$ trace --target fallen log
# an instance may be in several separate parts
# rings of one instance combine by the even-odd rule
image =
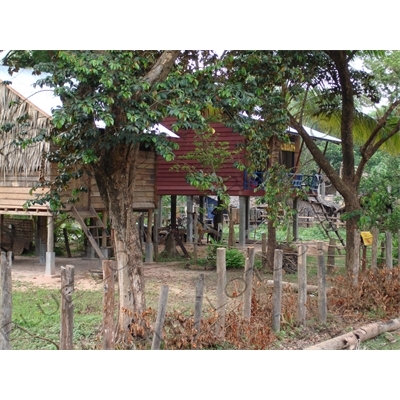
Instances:
[[[394,319],[387,322],[380,322],[368,324],[353,331],[320,343],[304,349],[305,350],[351,350],[358,349],[359,344],[364,341],[371,339],[383,333],[393,331],[400,329],[400,318]]]
[[[282,282],[282,287],[288,289],[290,289],[296,292],[298,291],[298,283]],[[307,294],[318,294],[318,286],[314,285],[307,285]],[[267,286],[272,287],[273,287],[273,280],[267,280]],[[331,290],[331,287],[326,289],[326,290],[328,294]]]

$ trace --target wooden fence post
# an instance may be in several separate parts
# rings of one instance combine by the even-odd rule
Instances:
[[[193,244],[194,256],[194,264],[197,265],[198,257],[198,229],[197,210],[197,206],[195,206],[194,211],[194,221],[193,225],[194,229],[194,240]]]
[[[393,248],[392,239],[392,233],[388,231],[386,231],[386,258],[386,268],[391,269],[393,269],[393,265],[392,246]]]
[[[114,270],[113,266],[114,262],[111,260],[102,260],[103,278],[103,350],[115,350],[114,311],[114,295],[115,291],[114,286]]]
[[[159,301],[158,307],[158,311],[155,328],[151,350],[159,350],[160,348],[162,337],[162,330],[164,323],[165,316],[168,297],[169,286],[162,286]]]
[[[273,294],[273,299],[272,322],[272,328],[275,333],[280,333],[280,320],[281,308],[282,286],[282,271],[283,255],[283,251],[277,248],[274,252],[274,262],[273,279],[274,283]]]
[[[299,325],[304,326],[306,325],[306,313],[307,291],[307,277],[306,254],[306,245],[303,244],[298,246],[298,321]]]
[[[358,281],[360,266],[360,250],[361,240],[360,231],[356,228],[354,235],[354,255],[353,276],[353,285],[356,286],[358,285]]]
[[[334,271],[335,263],[335,255],[336,245],[336,241],[334,238],[330,238],[329,243],[327,261],[327,272],[330,276]]]
[[[196,338],[200,335],[201,327],[202,306],[203,302],[204,286],[204,274],[199,274],[199,278],[197,282],[196,283],[196,290],[195,305],[194,322],[194,326],[197,332],[196,334]]]
[[[371,270],[376,272],[377,268],[378,248],[378,242],[379,232],[377,227],[373,227],[371,230],[372,235],[373,237],[372,241],[371,258]]]
[[[226,248],[217,248],[217,311],[218,319],[216,323],[216,334],[223,340],[225,336],[225,322],[227,297],[225,292],[226,286]]]
[[[400,230],[398,230],[398,259],[397,264],[400,268]]]
[[[318,281],[318,300],[319,322],[322,323],[326,323],[327,317],[327,307],[326,284],[326,273],[324,253],[323,246],[323,242],[318,240],[317,245],[317,263],[318,271],[317,269]]]
[[[246,284],[246,288],[243,293],[243,319],[250,322],[251,312],[252,285],[253,279],[254,264],[255,252],[255,248],[252,246],[247,249],[247,255],[245,264],[244,279]]]
[[[267,237],[266,233],[262,233],[262,268],[264,271],[267,267]]]
[[[5,252],[1,251],[0,270],[0,283],[1,287],[0,310],[0,350],[11,350],[10,338],[10,334],[12,330],[12,278],[11,274],[12,260],[12,251]]]
[[[73,307],[72,294],[74,290],[74,266],[70,265],[66,265],[65,267],[61,266],[61,318],[60,341],[60,350],[69,350],[73,349]]]

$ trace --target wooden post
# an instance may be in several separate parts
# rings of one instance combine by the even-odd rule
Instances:
[[[10,334],[12,330],[12,277],[11,273],[12,261],[12,251],[5,252],[1,251],[0,270],[0,318],[0,350],[11,350],[10,338]]]
[[[377,269],[377,264],[378,246],[378,242],[379,232],[377,227],[373,227],[371,230],[372,236],[373,236],[371,254],[371,269],[372,271],[376,271]]]
[[[161,209],[159,208],[154,214],[154,227],[153,234],[154,254],[154,260],[158,262],[159,250],[158,244],[159,240],[159,233],[158,235],[160,225],[159,224],[159,219],[160,221],[159,214],[160,212],[161,214]]]
[[[386,268],[391,269],[393,269],[393,255],[392,250],[393,246],[392,241],[392,233],[388,231],[387,230],[385,234],[386,236]]]
[[[158,311],[155,328],[151,350],[159,350],[161,345],[162,337],[162,330],[164,323],[168,298],[169,286],[162,286],[159,301],[158,307]]]
[[[293,200],[293,208],[294,212],[293,217],[293,240],[296,241],[298,240],[298,199],[300,199],[296,196]]]
[[[200,274],[199,277],[198,281],[196,283],[196,290],[195,305],[194,322],[194,326],[197,332],[196,334],[196,338],[200,335],[201,327],[202,303],[203,304],[204,282],[204,274]]]
[[[298,246],[298,322],[300,326],[306,326],[306,313],[307,291],[307,277],[306,254],[306,246],[303,244]]]
[[[102,229],[101,246],[103,248],[103,252],[105,252],[107,251],[107,238],[106,229]],[[108,218],[107,211],[103,211],[102,216],[102,222],[105,227],[107,227],[107,222]],[[104,254],[107,254],[108,257],[108,254],[106,253]]]
[[[226,311],[225,309],[227,300],[226,291],[225,293],[226,285],[226,248],[217,248],[217,311],[218,319],[216,323],[216,333],[222,340],[225,336],[225,319]]]
[[[262,235],[262,269],[265,270],[266,270],[267,266],[267,235],[268,234],[264,233]]]
[[[367,259],[367,246],[366,246],[363,244],[361,244],[362,250],[362,255],[361,266],[362,266],[361,270],[364,275],[366,271]]]
[[[398,259],[397,264],[400,268],[400,230],[398,230]]]
[[[55,275],[55,263],[54,240],[54,217],[50,215],[47,219],[47,244],[46,261],[45,274],[46,276],[50,276]]]
[[[243,293],[243,319],[250,322],[251,312],[252,285],[253,279],[254,264],[255,252],[255,248],[252,246],[247,249],[247,255],[245,265],[244,278],[245,284],[246,282],[246,287]]]
[[[153,209],[148,209],[147,230],[146,236],[145,251],[145,262],[148,263],[152,263],[153,261],[153,252],[152,231],[153,213]]]
[[[189,243],[193,243],[193,234],[194,230],[193,215],[193,196],[187,196],[187,242]]]
[[[103,350],[115,350],[114,314],[114,268],[113,267],[114,261],[110,260],[102,260],[103,280]]]
[[[272,322],[272,328],[275,333],[280,333],[280,320],[281,308],[282,286],[282,271],[283,255],[283,251],[277,248],[274,252],[274,264],[273,279],[274,283],[273,292],[273,299]]]
[[[326,323],[327,319],[327,307],[326,284],[326,276],[325,261],[323,247],[323,242],[318,240],[317,245],[317,264],[318,272],[317,270],[318,280],[318,300],[319,322],[322,323]]]
[[[193,245],[194,257],[194,264],[197,265],[198,254],[197,249],[198,251],[197,245],[198,247],[198,231],[197,222],[198,224],[197,217],[197,207],[195,207],[194,212],[194,241]]]
[[[70,265],[66,265],[66,267],[61,266],[61,318],[60,341],[60,350],[69,350],[73,349],[73,307],[72,294],[74,290],[74,266]]]
[[[239,247],[245,247],[246,239],[246,210],[247,212],[246,203],[246,197],[242,196],[239,196],[239,243]]]
[[[327,261],[327,273],[330,275],[332,275],[334,271],[335,263],[335,255],[336,245],[336,241],[334,238],[330,238],[329,243]]]
[[[358,286],[358,279],[360,267],[360,251],[361,239],[360,232],[357,228],[355,231],[354,238],[354,255],[353,276],[353,282],[354,286]]]

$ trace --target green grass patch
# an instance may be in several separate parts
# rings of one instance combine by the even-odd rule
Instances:
[[[51,289],[39,288],[27,285],[24,287],[16,285],[16,290],[14,290],[12,295],[13,307],[13,329],[10,337],[11,343],[13,349],[41,349],[45,350],[56,349],[54,343],[59,344],[60,336],[60,320],[61,294],[59,290]],[[74,330],[73,334],[74,346],[78,350],[86,347],[88,343],[94,343],[102,321],[102,293],[91,291],[75,291],[72,298],[74,309]]]

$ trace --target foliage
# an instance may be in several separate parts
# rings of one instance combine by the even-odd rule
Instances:
[[[374,226],[378,227],[382,231],[390,231],[395,234],[400,228],[400,206],[399,202],[400,192],[399,178],[400,164],[400,158],[387,156],[384,160],[374,168],[370,172],[367,177],[363,178],[360,189],[362,194],[361,200],[362,210],[360,220],[360,225],[362,229],[369,229]]]
[[[299,196],[300,198],[303,194],[300,190],[293,188],[292,180],[289,174],[289,170],[283,165],[276,163],[269,168],[264,181],[256,191],[263,190],[264,192],[262,196],[257,197],[257,204],[268,204],[267,214],[268,212],[268,217],[273,223],[275,227],[283,223],[287,223],[294,212],[288,201],[294,196]]]
[[[233,248],[226,248],[226,269],[233,268],[243,268],[245,263],[245,258],[243,254],[239,249]],[[207,263],[212,266],[216,266],[217,258],[217,248],[227,247],[211,239],[211,244],[207,245]]]

